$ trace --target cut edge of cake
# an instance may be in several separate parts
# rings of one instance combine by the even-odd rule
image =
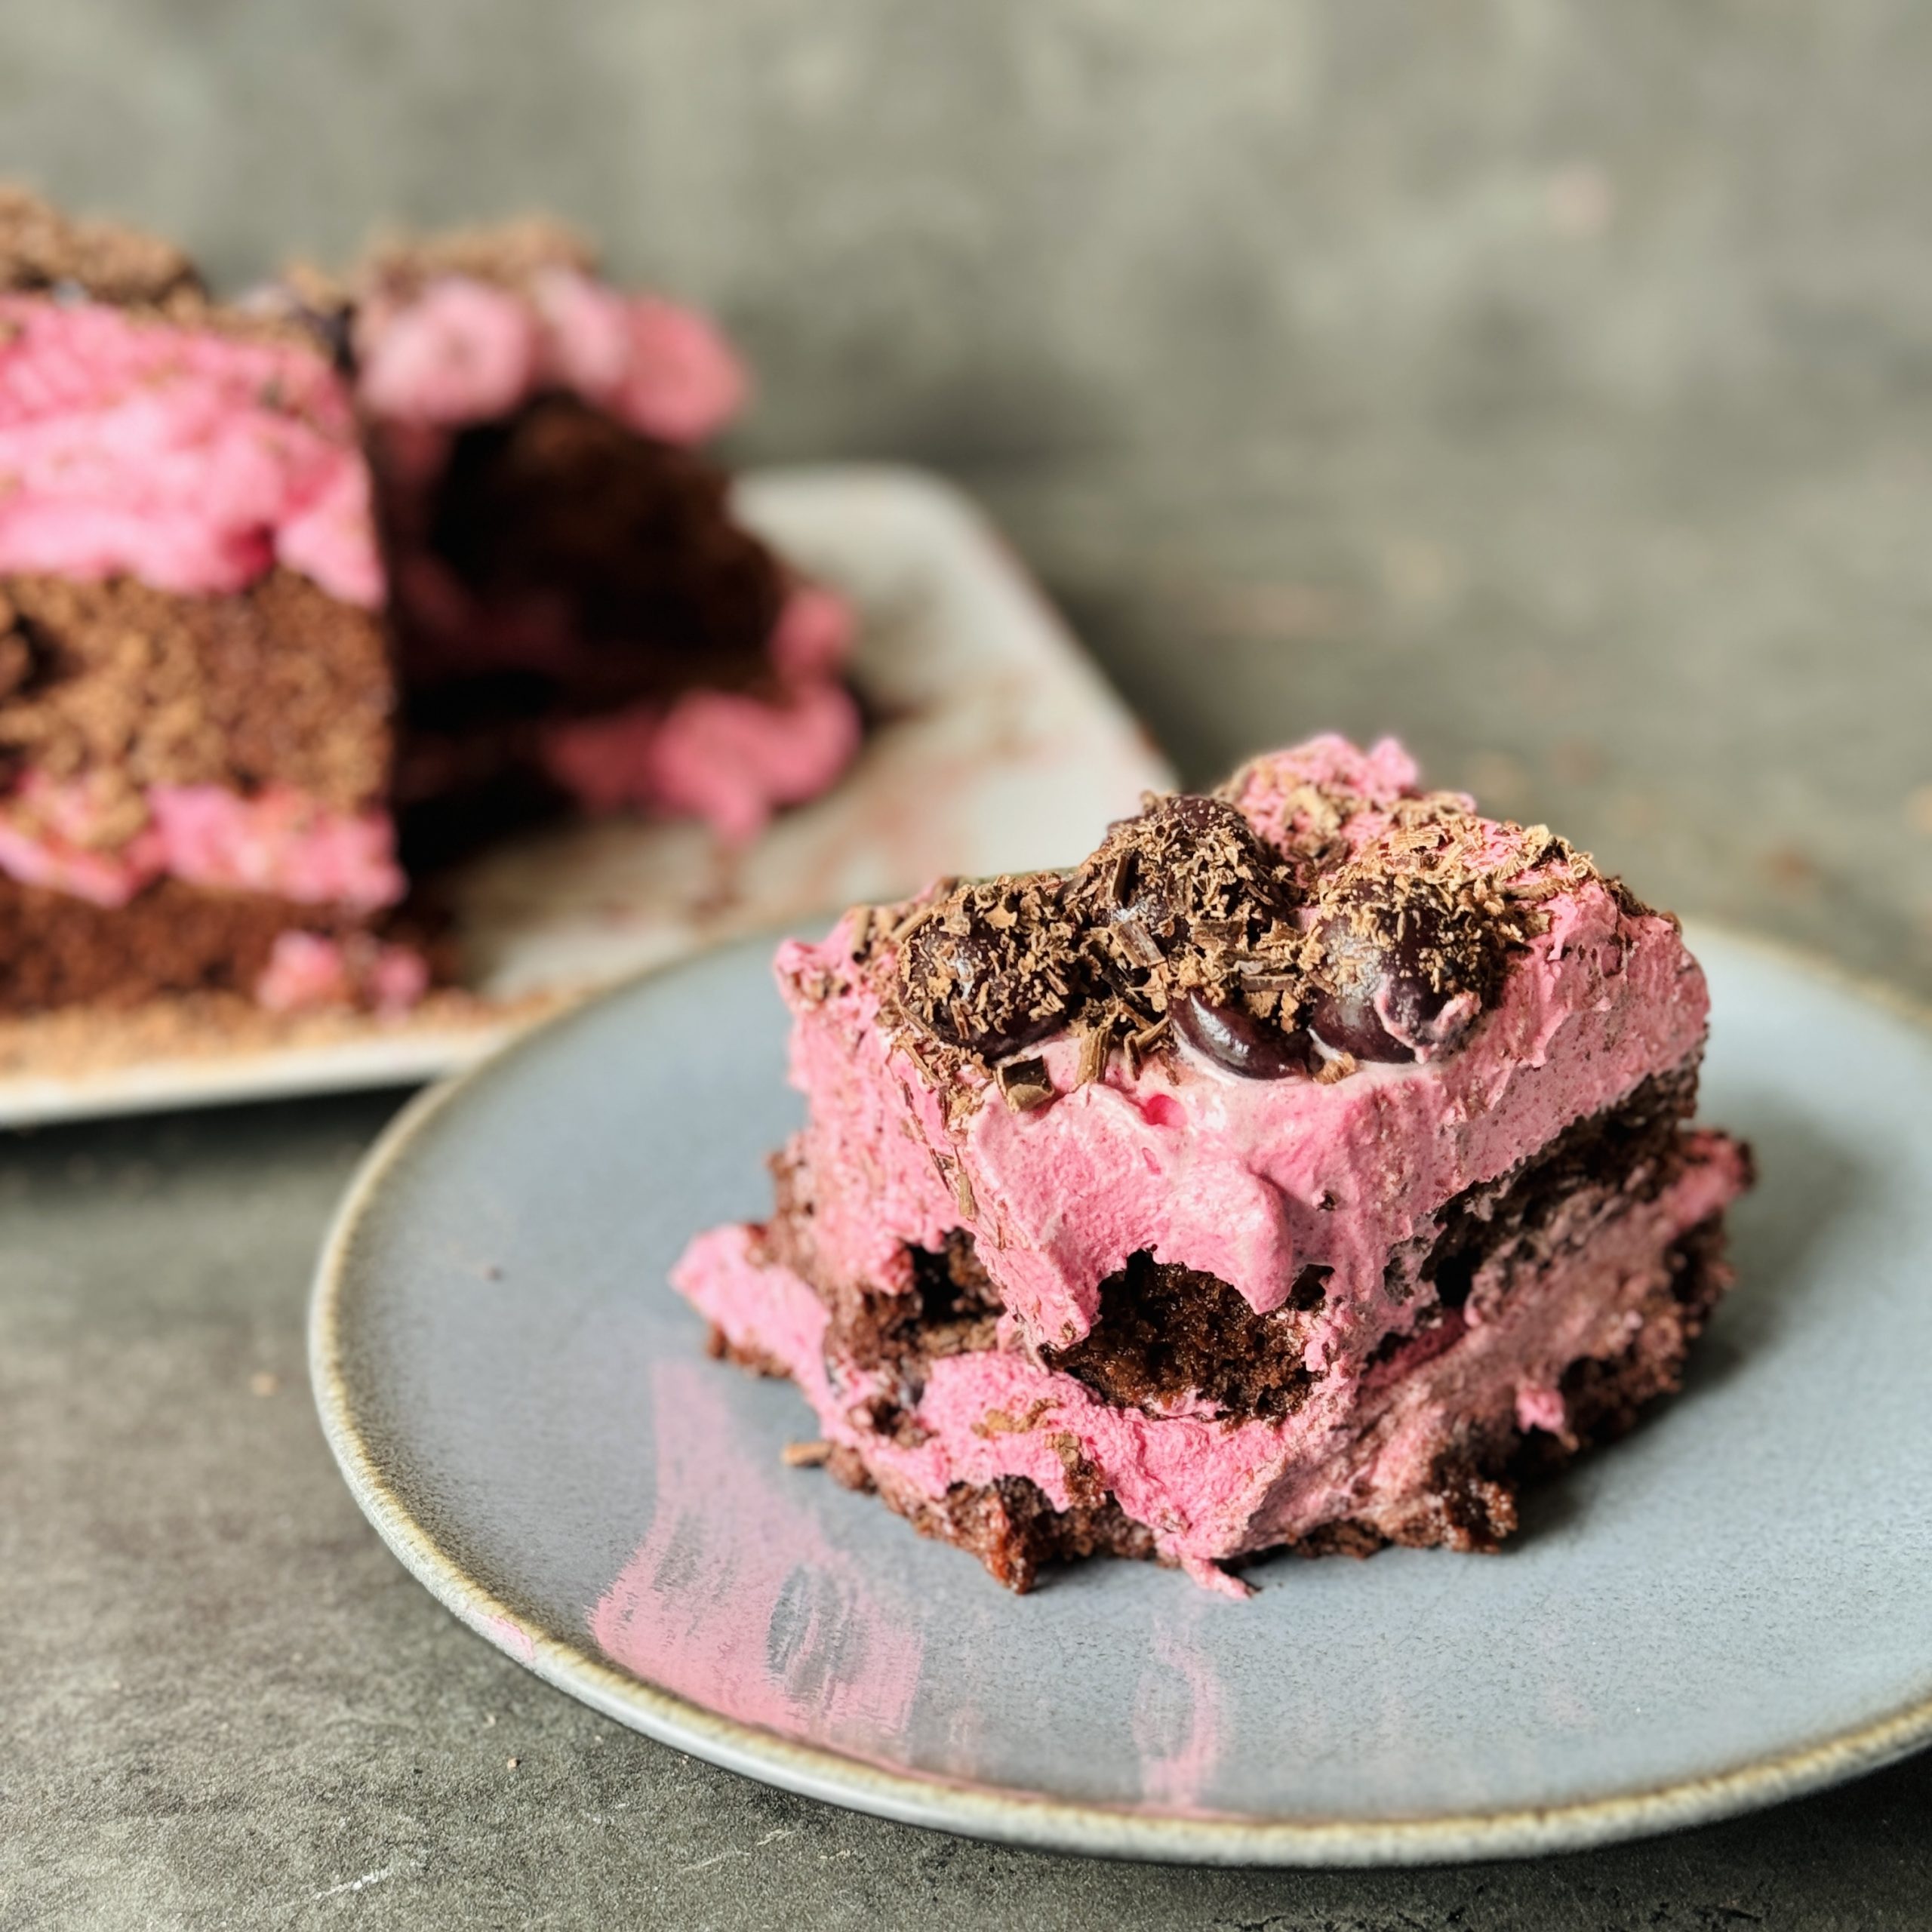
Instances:
[[[352,1010],[384,1018],[415,1006],[455,961],[416,884],[445,860],[558,808],[698,817],[728,845],[832,785],[858,750],[862,721],[844,673],[854,623],[843,600],[785,565],[734,516],[726,475],[697,448],[743,401],[746,375],[721,337],[692,311],[603,283],[585,245],[542,221],[399,242],[375,251],[346,282],[302,269],[238,303],[217,302],[181,250],[130,226],[70,216],[23,187],[0,187],[0,1018],[17,1027],[71,1008],[129,1012],[174,1000],[295,1017]],[[657,629],[644,646],[599,635],[534,681],[494,661],[443,681],[410,672],[426,559],[410,543],[403,473],[436,441],[498,441],[459,508],[481,554],[515,548],[565,570],[585,519],[540,514],[553,496],[614,506],[652,536],[645,599],[620,613]],[[457,629],[515,656],[518,613],[472,598]],[[636,551],[629,525],[610,531],[607,552]],[[497,403],[475,386],[495,368]]]
[[[1677,928],[1546,830],[1483,818],[1462,795],[1424,792],[1401,748],[1325,738],[1253,762],[1214,796],[1152,799],[1072,872],[940,885],[911,902],[850,913],[823,942],[782,949],[778,980],[793,1014],[792,1079],[808,1095],[808,1124],[776,1161],[779,1203],[771,1220],[700,1236],[672,1275],[731,1357],[792,1377],[812,1404],[832,1469],[1024,1589],[1046,1560],[1106,1551],[1176,1562],[1211,1587],[1240,1589],[1226,1567],[1273,1549],[1361,1553],[1388,1542],[1489,1549],[1515,1527],[1516,1482],[1616,1433],[1678,1379],[1686,1351],[1730,1278],[1722,1256],[1722,1211],[1751,1180],[1747,1149],[1690,1125],[1708,996]]]
[[[428,979],[423,953],[384,930],[404,891],[386,802],[393,744],[387,654],[377,614],[383,583],[348,392],[306,331],[211,300],[191,262],[168,244],[118,223],[72,219],[22,189],[0,189],[0,463],[9,476],[0,521],[0,1012],[32,1012],[72,1004],[128,1007],[168,995],[235,993],[275,1008],[334,996],[389,1007],[411,1003]]]

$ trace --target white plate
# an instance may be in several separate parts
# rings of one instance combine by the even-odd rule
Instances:
[[[63,1013],[0,1023],[0,1125],[408,1081],[469,1065],[518,1028],[580,995],[730,936],[808,918],[830,906],[903,895],[944,872],[973,875],[1066,862],[1088,848],[1095,826],[1134,808],[1142,789],[1172,785],[1171,768],[968,500],[937,478],[906,469],[832,467],[757,473],[739,485],[746,519],[806,569],[848,593],[861,614],[854,674],[882,721],[844,781],[823,799],[781,817],[749,852],[727,854],[701,826],[619,820],[571,824],[507,841],[463,870],[454,884],[464,990],[436,996],[399,1021],[352,1015],[269,1016],[231,1001],[160,1001],[128,1016]]]
[[[1715,1817],[1832,1782],[1915,1748],[1932,1726],[1932,1037],[1921,1024],[1798,961],[1701,931],[1715,1012],[1703,1112],[1757,1143],[1763,1184],[1734,1212],[1739,1284],[1694,1355],[1688,1387],[1635,1433],[1525,1496],[1525,1529],[1497,1558],[1390,1549],[1364,1563],[1278,1558],[1247,1572],[1261,1593],[1234,1604],[1149,1565],[1100,1561],[1011,1598],[966,1554],[923,1540],[876,1501],[780,1463],[783,1444],[817,1429],[795,1391],[705,1358],[703,1323],[666,1285],[666,1270],[693,1231],[767,1208],[763,1157],[795,1122],[798,1100],[783,1083],[784,1023],[763,943],[739,946],[624,989],[534,1035],[467,1081],[419,1101],[371,1156],[342,1212],[318,1276],[310,1355],[325,1430],[356,1497],[402,1561],[465,1622],[557,1686],[679,1748],[787,1788],[906,1820],[1038,1845],[1169,1860],[1349,1863],[1481,1857],[1576,1847]]]

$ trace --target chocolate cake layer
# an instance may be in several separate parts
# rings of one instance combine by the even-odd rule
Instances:
[[[505,715],[533,715],[532,698],[589,711],[707,685],[743,688],[770,678],[768,646],[784,598],[784,577],[772,553],[729,515],[728,475],[697,454],[644,438],[574,395],[541,394],[509,416],[459,431],[429,503],[386,471],[381,497],[391,533],[433,554],[490,614],[491,632],[464,676],[521,672],[528,684],[506,687]],[[411,599],[408,573],[398,573],[405,667],[420,684],[411,715],[432,728],[441,721],[437,687],[447,676],[445,640],[424,635],[423,610]]]
[[[1694,1064],[1651,1075],[1616,1107],[1577,1121],[1499,1180],[1468,1189],[1446,1204],[1435,1217],[1438,1233],[1418,1272],[1443,1308],[1460,1308],[1468,1300],[1476,1272],[1488,1254],[1543,1226],[1579,1187],[1607,1182],[1635,1198],[1653,1199],[1675,1175],[1681,1163],[1681,1129],[1696,1110],[1698,1070]]]
[[[1302,1405],[1315,1379],[1303,1364],[1309,1318],[1321,1310],[1327,1268],[1303,1268],[1283,1309],[1257,1315],[1233,1287],[1211,1275],[1158,1261],[1143,1251],[1101,1284],[1100,1315],[1087,1336],[1069,1348],[1041,1352],[1046,1365],[1075,1377],[1105,1400],[1159,1416],[1204,1398],[1230,1420],[1286,1416]],[[1483,1263],[1536,1232],[1586,1183],[1641,1198],[1654,1198],[1681,1166],[1681,1124],[1695,1109],[1697,1070],[1688,1066],[1647,1078],[1617,1107],[1577,1121],[1506,1175],[1457,1195],[1435,1216],[1436,1234],[1413,1271],[1445,1310],[1461,1308]],[[764,1250],[811,1284],[832,1312],[826,1346],[863,1368],[895,1371],[909,1407],[924,1388],[924,1364],[948,1355],[993,1346],[1000,1300],[965,1229],[951,1230],[941,1251],[909,1249],[914,1292],[829,1285],[812,1251],[808,1181],[783,1158],[774,1162],[778,1208],[761,1232]],[[1436,1318],[1430,1314],[1414,1334],[1391,1333],[1383,1358],[1429,1350]]]
[[[955,1545],[977,1557],[996,1581],[1017,1594],[1026,1594],[1036,1586],[1041,1571],[1051,1564],[1104,1554],[1145,1561],[1158,1558],[1151,1531],[1128,1518],[1112,1500],[1057,1509],[1036,1484],[1023,1477],[1003,1477],[986,1485],[955,1484],[937,1502],[885,1475],[875,1479],[853,1451],[839,1447],[829,1456],[827,1466],[838,1481],[854,1491],[875,1493],[923,1535]]]
[[[93,583],[43,576],[0,576],[0,758],[54,778],[112,781],[131,795],[146,785],[217,785],[246,793],[273,785],[291,787],[327,808],[353,813],[383,800],[390,775],[392,682],[386,646],[375,616],[331,596],[303,575],[277,567],[238,593],[198,595],[174,595],[124,576]]]
[[[1368,1554],[1389,1543],[1490,1552],[1517,1528],[1516,1494],[1519,1484],[1559,1470],[1586,1449],[1607,1444],[1634,1427],[1651,1403],[1678,1389],[1687,1352],[1731,1282],[1721,1217],[1715,1217],[1687,1232],[1666,1255],[1668,1279],[1641,1304],[1635,1336],[1626,1349],[1609,1358],[1580,1358],[1566,1370],[1561,1386],[1566,1407],[1565,1426],[1557,1434],[1511,1426],[1471,1434],[1438,1465],[1436,1493],[1403,1523],[1382,1527],[1346,1519],[1287,1549],[1301,1555]]]
[[[25,1014],[83,1002],[124,1008],[158,996],[214,990],[251,994],[281,933],[297,931],[337,938],[364,930],[366,921],[358,915],[254,894],[205,890],[165,878],[123,906],[111,909],[65,894],[0,878],[0,1013]]]
[[[1608,1443],[1633,1428],[1651,1402],[1678,1389],[1687,1352],[1730,1282],[1721,1220],[1715,1217],[1687,1232],[1668,1255],[1669,1281],[1645,1301],[1638,1332],[1626,1351],[1608,1360],[1585,1359],[1572,1365],[1562,1382],[1569,1421],[1561,1435],[1508,1427],[1467,1438],[1438,1463],[1432,1489],[1393,1530],[1344,1518],[1278,1549],[1294,1555],[1368,1555],[1390,1543],[1491,1552],[1517,1528],[1518,1485],[1554,1474],[1584,1450]],[[1161,1561],[1149,1528],[1128,1518],[1105,1494],[1066,1510],[1055,1509],[1037,1485],[1023,1478],[1003,1478],[989,1485],[955,1484],[937,1501],[886,1475],[879,1480],[853,1450],[834,1445],[825,1457],[831,1472],[849,1488],[873,1492],[922,1534],[974,1554],[997,1581],[1019,1594],[1034,1588],[1047,1565],[1099,1554]],[[714,1334],[713,1353],[765,1374],[783,1373],[754,1352],[730,1346]]]

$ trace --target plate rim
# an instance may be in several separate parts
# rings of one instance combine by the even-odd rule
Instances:
[[[386,1127],[361,1160],[331,1220],[313,1275],[306,1330],[310,1383],[325,1439],[353,1499],[391,1552],[438,1601],[486,1641],[550,1684],[616,1721],[728,1770],[797,1794],[903,1823],[1032,1849],[1160,1863],[1285,1867],[1398,1866],[1524,1857],[1596,1847],[1722,1820],[1834,1785],[1900,1759],[1932,1740],[1932,1696],[1801,1748],[1645,1789],[1554,1804],[1367,1820],[1348,1818],[1258,1819],[1132,1807],[995,1789],[931,1774],[893,1770],[722,1715],[602,1660],[584,1642],[527,1629],[514,1611],[442,1549],[392,1490],[358,1428],[340,1340],[355,1238],[391,1175],[438,1115],[516,1057],[544,1049],[552,1032],[657,980],[700,971],[716,955],[774,943],[774,937],[752,934],[631,975],[506,1040],[470,1066],[414,1096]],[[1932,1035],[1932,1008],[1905,991],[1780,940],[1712,920],[1694,919],[1694,932],[1762,955],[1872,1003]]]

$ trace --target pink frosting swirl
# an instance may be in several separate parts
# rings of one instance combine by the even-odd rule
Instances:
[[[713,325],[695,312],[651,295],[625,296],[573,269],[552,269],[536,278],[528,296],[460,275],[438,277],[409,303],[371,305],[358,325],[360,399],[371,412],[393,423],[451,428],[503,416],[543,387],[570,389],[643,435],[678,445],[695,444],[715,433],[741,408],[749,387],[745,369]]]
[[[367,483],[343,384],[318,353],[296,346],[246,340],[132,317],[115,307],[0,295],[0,570],[95,579],[125,571],[162,589],[189,594],[238,591],[278,562],[304,573],[333,595],[368,608],[380,601],[383,580],[368,512]]]

